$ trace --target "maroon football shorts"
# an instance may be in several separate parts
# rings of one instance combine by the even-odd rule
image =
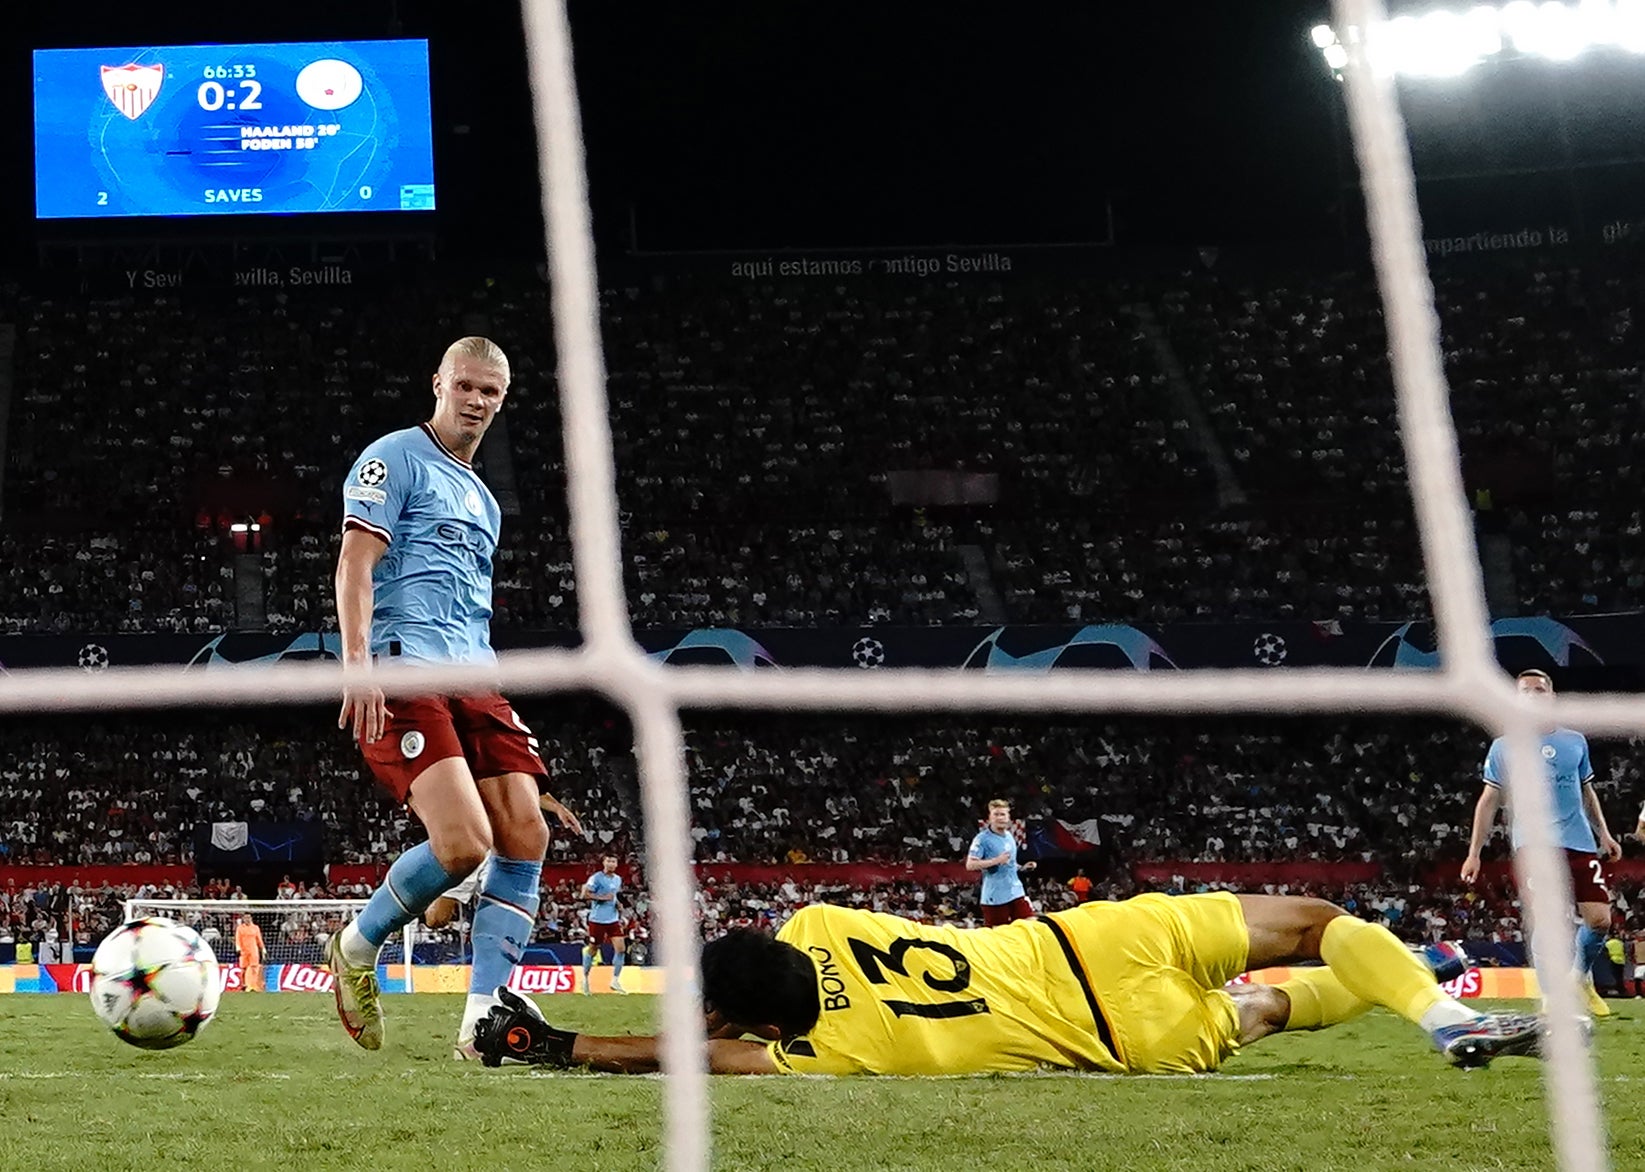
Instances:
[[[463,696],[390,697],[386,703],[391,715],[381,739],[361,746],[367,766],[375,782],[403,805],[414,781],[431,764],[452,757],[464,758],[475,780],[516,772],[545,777],[547,772],[539,752],[537,739],[499,693]]]
[[[1593,852],[1576,851],[1567,849],[1566,853],[1575,903],[1610,903],[1611,897],[1604,876],[1602,860]]]
[[[982,905],[983,918],[985,927],[1001,926],[1017,920],[1035,918],[1036,914],[1029,900],[1025,897],[1018,897],[1005,903],[996,905]]]
[[[611,943],[616,939],[625,937],[624,924],[620,920],[612,923],[598,923],[590,921],[587,926],[589,941],[590,945],[597,947]]]

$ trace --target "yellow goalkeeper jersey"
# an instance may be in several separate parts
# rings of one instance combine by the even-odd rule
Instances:
[[[1085,985],[1065,929],[1048,919],[1018,921],[998,928],[972,929],[926,926],[893,915],[815,904],[795,913],[777,936],[809,954],[819,973],[822,1009],[818,1024],[808,1035],[772,1044],[770,1051],[778,1068],[788,1073],[926,1075],[1022,1071],[1044,1068],[1120,1071],[1098,1004]]]

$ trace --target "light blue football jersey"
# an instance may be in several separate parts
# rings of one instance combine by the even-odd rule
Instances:
[[[608,874],[602,870],[594,874],[587,880],[586,885],[594,894],[615,896],[622,888],[622,878],[616,874]],[[590,923],[608,924],[618,922],[619,916],[616,899],[592,902],[588,918]]]
[[[344,527],[366,530],[388,545],[373,573],[374,595],[369,649],[376,656],[392,656],[415,662],[446,663],[494,662],[490,639],[493,561],[500,534],[500,510],[496,499],[471,466],[446,449],[427,423],[386,435],[365,448],[351,469],[344,486]]]
[[[982,871],[981,900],[983,905],[992,906],[1008,903],[1025,895],[1025,890],[1019,876],[1017,858],[1017,842],[1012,834],[997,834],[985,828],[976,835],[970,847],[969,855],[980,860],[995,857],[1008,850],[1009,859]]]
[[[1587,740],[1582,734],[1568,729],[1556,729],[1541,738],[1541,755],[1545,764],[1554,811],[1554,837],[1557,843],[1570,851],[1597,852],[1596,838],[1583,806],[1583,787],[1593,776]],[[1498,738],[1490,745],[1483,771],[1483,779],[1488,784],[1506,789],[1508,772],[1508,748],[1505,738]],[[1519,834],[1515,832],[1511,841],[1516,849],[1521,843]]]

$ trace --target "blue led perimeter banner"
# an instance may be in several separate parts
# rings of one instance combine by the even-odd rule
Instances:
[[[1280,620],[1201,624],[1130,625],[1117,623],[1055,626],[637,629],[634,637],[655,662],[671,665],[724,665],[756,670],[807,666],[870,669],[884,667],[950,667],[982,672],[1036,674],[1073,669],[1172,671],[1199,668],[1285,668],[1305,665],[1430,671],[1440,665],[1434,629],[1426,622]],[[170,664],[191,669],[214,669],[294,661],[339,660],[341,639],[334,631],[280,634],[241,632],[213,635],[23,635],[0,637],[0,682],[8,669],[77,666],[91,673],[115,666]],[[1581,676],[1619,690],[1645,690],[1645,612],[1556,618],[1538,616],[1495,619],[1491,631],[1498,661],[1511,672],[1533,667],[1559,672],[1560,685],[1581,685]],[[529,632],[503,628],[494,633],[497,649],[574,646],[575,632]]]
[[[65,218],[433,210],[434,196],[428,53],[425,40],[38,50],[34,53],[36,210],[40,219]]]

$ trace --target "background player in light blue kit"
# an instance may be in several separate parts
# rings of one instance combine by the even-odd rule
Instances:
[[[1018,872],[1034,870],[1035,863],[1017,864],[1017,841],[1012,832],[1010,804],[1003,799],[989,801],[986,826],[973,839],[965,864],[968,871],[982,873],[981,900],[985,925],[991,927],[1036,916],[1031,904],[1027,899]]]
[[[1591,1011],[1600,1016],[1610,1012],[1592,986],[1592,964],[1602,954],[1611,923],[1610,897],[1603,871],[1603,861],[1621,858],[1621,845],[1610,834],[1592,782],[1593,774],[1587,741],[1582,734],[1566,728],[1551,728],[1541,736],[1541,754],[1545,763],[1554,820],[1552,832],[1556,844],[1565,848],[1578,916],[1576,967],[1585,987]],[[1482,850],[1495,821],[1508,780],[1507,739],[1498,737],[1490,746],[1483,770],[1484,787],[1476,804],[1469,853],[1461,869],[1461,878],[1472,885],[1480,875]],[[1554,693],[1551,678],[1540,670],[1522,671],[1515,682],[1520,694],[1551,701]],[[1522,843],[1516,826],[1510,839],[1516,851]]]
[[[381,944],[492,855],[473,919],[471,988],[457,1040],[457,1057],[472,1057],[473,1025],[494,1003],[534,930],[548,830],[539,807],[539,781],[547,778],[536,739],[500,694],[397,696],[392,712],[368,676],[374,661],[397,659],[414,664],[493,663],[488,629],[492,611],[492,562],[501,527],[498,503],[470,464],[507,393],[508,359],[490,339],[467,336],[448,347],[433,378],[434,413],[426,423],[386,435],[366,448],[351,469],[344,487],[344,536],[335,582],[344,664],[350,673],[338,725],[351,730],[376,781],[423,822],[430,838],[398,858],[365,910],[326,944],[339,1017],[350,1036],[367,1050],[383,1045],[383,1017],[375,965]],[[550,797],[547,803],[563,824],[581,832],[570,812]]]
[[[612,993],[627,993],[620,980],[625,960],[626,942],[617,898],[623,884],[621,876],[617,874],[618,860],[613,854],[602,858],[602,869],[589,877],[582,889],[582,895],[591,901],[588,923],[588,939],[583,951],[583,992],[591,994],[590,979],[593,967],[598,962],[602,945],[609,943],[612,948],[613,973],[610,986]]]

